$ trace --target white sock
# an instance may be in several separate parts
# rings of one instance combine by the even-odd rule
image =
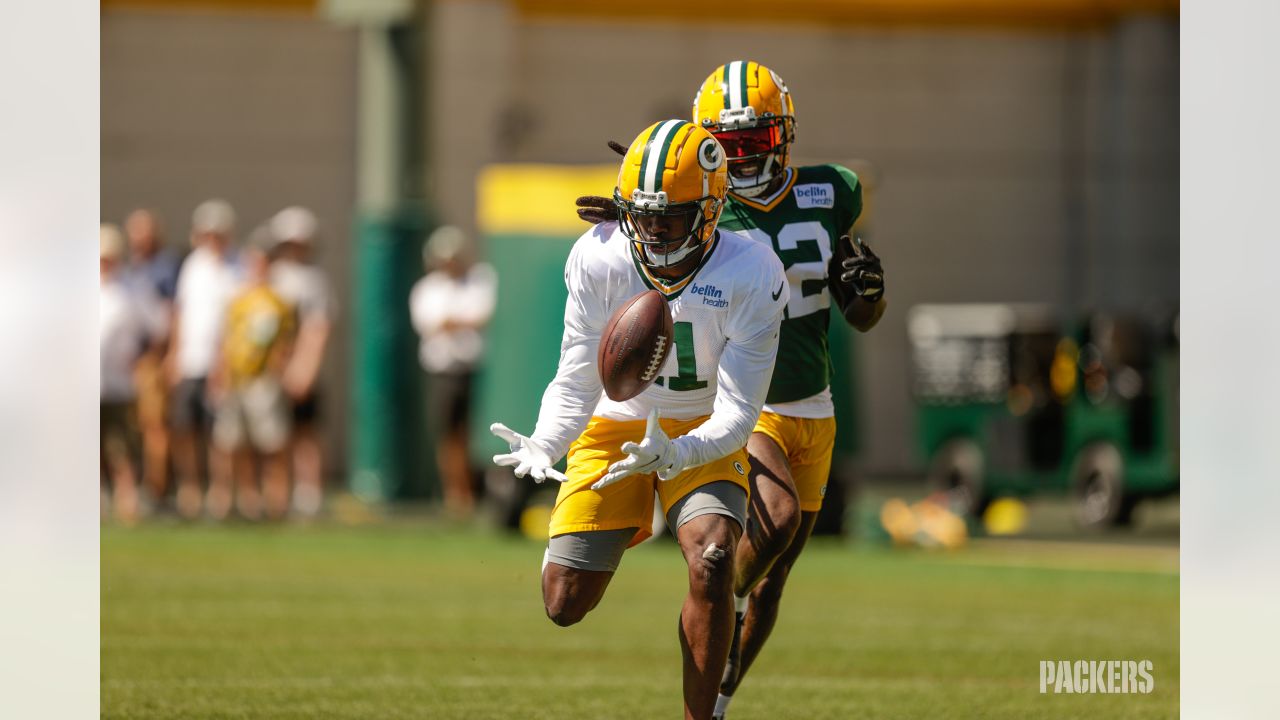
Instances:
[[[727,696],[723,694],[719,694],[713,711],[713,717],[722,717],[727,712],[732,696]]]
[[[734,595],[735,611],[737,615],[742,616],[746,614],[749,604],[750,595],[741,597]]]

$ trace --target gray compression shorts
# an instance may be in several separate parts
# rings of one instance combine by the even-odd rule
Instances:
[[[605,572],[616,571],[624,552],[635,534],[637,527],[615,530],[591,531],[568,533],[551,538],[544,557],[545,561],[576,569]],[[729,481],[718,481],[697,488],[676,502],[666,516],[669,527],[678,528],[689,521],[706,514],[717,514],[729,517],[745,528],[748,502],[746,492],[739,486]]]

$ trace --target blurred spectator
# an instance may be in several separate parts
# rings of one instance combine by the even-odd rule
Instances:
[[[153,336],[147,349],[138,361],[135,376],[137,387],[137,414],[142,435],[143,457],[143,479],[153,501],[158,503],[163,500],[167,487],[169,440],[166,413],[168,401],[168,389],[163,370],[164,357],[167,351],[167,332],[180,263],[176,253],[164,245],[158,220],[154,213],[145,209],[138,209],[129,214],[124,224],[129,246],[130,262],[125,276],[130,287],[141,297],[149,298],[154,310],[165,321],[162,331]]]
[[[223,519],[231,510],[233,490],[237,509],[245,518],[259,519],[264,505],[268,516],[277,519],[287,514],[289,498],[287,450],[291,423],[291,411],[281,383],[289,359],[294,331],[293,308],[270,287],[269,235],[255,233],[244,253],[246,282],[228,306],[215,369],[209,380],[209,391],[217,409],[212,436],[214,447],[211,456],[221,456],[230,461],[213,463],[207,512],[215,519]],[[261,462],[263,493],[258,492],[254,451]]]
[[[134,403],[135,387],[133,376],[136,361],[146,347],[150,336],[161,331],[154,314],[149,314],[143,303],[123,280],[125,241],[117,226],[104,224],[100,229],[100,465],[103,479],[110,484],[115,518],[127,524],[135,523],[139,514],[136,463],[137,433]]]
[[[194,249],[183,264],[176,285],[170,344],[166,360],[166,371],[172,391],[170,410],[173,458],[178,482],[177,503],[183,517],[192,518],[200,513],[201,449],[207,449],[206,440],[211,417],[206,402],[206,382],[213,365],[227,305],[237,290],[238,274],[233,254],[234,210],[226,201],[214,199],[202,203],[193,214],[191,239]],[[222,460],[210,454],[210,463]]]
[[[129,245],[130,261],[127,281],[134,286],[147,286],[152,293],[166,301],[172,301],[175,293],[180,265],[180,259],[177,253],[165,245],[159,221],[155,213],[146,209],[138,209],[129,214],[124,224]]]
[[[283,376],[283,384],[292,406],[293,432],[291,451],[295,486],[293,496],[294,509],[300,516],[311,517],[318,513],[322,504],[322,451],[320,446],[318,421],[321,403],[317,383],[330,336],[333,308],[329,285],[323,271],[311,262],[319,224],[314,214],[306,208],[294,206],[282,210],[271,219],[269,230],[275,242],[270,279],[272,289],[296,310],[298,332],[293,354]]]
[[[429,420],[440,434],[436,454],[446,507],[458,516],[469,514],[474,507],[468,444],[468,430],[473,378],[484,351],[483,330],[492,316],[496,299],[496,277],[490,265],[470,262],[463,255],[465,237],[460,229],[446,225],[432,233],[424,248],[424,261],[429,273],[415,284],[410,297],[410,308],[413,325],[421,337],[420,360],[429,377]]]

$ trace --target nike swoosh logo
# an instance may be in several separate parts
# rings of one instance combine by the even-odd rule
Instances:
[[[785,283],[781,284],[776,292],[772,293],[772,298],[774,301],[778,300],[782,292]]]

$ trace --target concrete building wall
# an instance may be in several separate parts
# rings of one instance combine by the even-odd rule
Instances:
[[[305,14],[164,12],[131,10],[106,10],[102,16],[101,202],[103,219],[118,222],[134,207],[151,207],[161,214],[171,247],[186,252],[191,212],[198,203],[213,196],[227,198],[237,210],[241,237],[282,207],[297,203],[314,209],[323,227],[318,256],[336,292],[340,313],[323,377],[327,443],[332,469],[345,464],[350,282],[349,247],[354,190],[355,34]]]

